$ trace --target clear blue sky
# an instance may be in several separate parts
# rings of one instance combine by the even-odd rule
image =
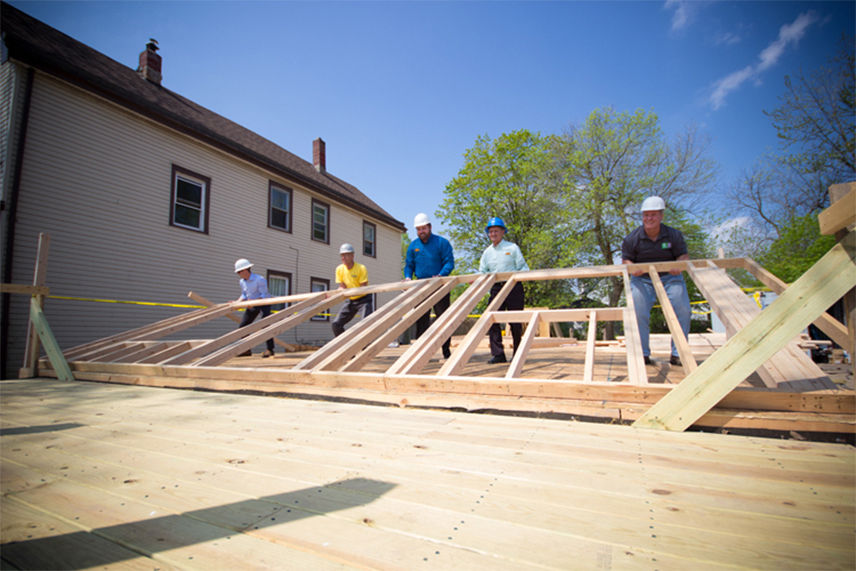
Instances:
[[[784,90],[783,77],[813,70],[836,53],[841,32],[854,35],[856,2],[740,1],[579,2],[397,1],[279,1],[245,2],[219,1],[88,2],[11,0],[11,4],[133,69],[149,37],[159,40],[164,86],[254,131],[311,162],[312,140],[320,136],[327,142],[327,170],[360,188],[411,229],[414,214],[422,210],[433,217],[447,184],[463,166],[463,155],[480,134],[495,138],[516,128],[555,134],[583,121],[593,109],[611,106],[620,112],[641,109],[655,112],[669,137],[692,123],[712,139],[712,158],[721,166],[721,191],[766,151],[777,148],[775,131],[762,111],[775,109]]]

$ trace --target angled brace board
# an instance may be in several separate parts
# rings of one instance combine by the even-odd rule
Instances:
[[[849,337],[847,329],[842,323],[827,313],[825,312],[812,323],[816,326],[838,345],[842,347],[847,347],[849,343]],[[782,293],[788,287],[786,283],[748,257],[745,261],[745,269],[777,295]]]
[[[474,352],[478,342],[486,333],[489,327],[495,322],[493,315],[505,300],[516,283],[516,279],[512,275],[506,282],[465,337],[457,351],[441,367],[437,374],[441,376],[458,374],[466,364]]]
[[[417,286],[404,291],[392,300],[347,330],[347,334],[336,337],[295,366],[296,370],[334,370],[348,361],[370,344],[376,338],[391,327],[409,308],[425,299],[438,284],[438,278],[430,280],[420,280]]]
[[[683,431],[709,411],[751,373],[788,343],[831,304],[856,285],[856,232],[852,231],[828,252],[762,312],[714,353],[667,395],[662,398],[635,422],[634,426]]]
[[[687,339],[682,330],[676,313],[668,296],[658,272],[653,268],[649,268],[649,273],[673,340],[678,351],[685,372],[688,374],[697,368],[697,364],[691,350]]]
[[[204,297],[192,291],[188,292],[188,297],[197,302],[207,307],[211,307],[215,304]],[[296,347],[275,337],[274,342],[282,347],[287,351],[295,351]],[[226,317],[235,322],[240,323],[242,319],[231,313],[226,315]]]
[[[319,292],[319,297],[312,297],[281,312],[282,316],[274,314],[263,319],[258,323],[262,327],[236,342],[197,360],[191,366],[198,367],[218,365],[259,343],[310,319],[315,315],[328,309],[341,301],[345,295],[343,290],[339,290],[328,297],[325,292]],[[238,329],[234,333],[241,332],[245,328]]]
[[[187,364],[195,359],[200,358],[226,346],[241,340],[273,324],[277,324],[300,314],[308,309],[315,310],[310,316],[318,311],[319,300],[325,300],[324,292],[320,292],[313,296],[286,308],[276,314],[272,314],[256,322],[234,330],[218,338],[214,339],[195,348],[166,360],[160,363],[166,365],[180,365]],[[244,348],[236,348],[235,354],[241,352]],[[244,342],[244,345],[252,347]]]
[[[388,370],[387,374],[418,374],[433,355],[445,341],[464,320],[472,309],[487,293],[496,280],[496,274],[484,274],[471,284],[465,293],[440,316],[436,318],[434,322],[425,332]]]
[[[74,380],[73,374],[56,341],[44,315],[39,301],[34,295],[30,300],[30,322],[41,341],[48,356],[49,361],[56,372],[59,379],[69,381]]]
[[[706,297],[719,318],[725,324],[729,338],[742,329],[753,319],[763,312],[750,298],[749,299],[727,275],[724,270],[717,267],[698,268],[689,266],[688,270],[695,283]],[[774,388],[782,388],[811,390],[816,389],[834,389],[835,385],[827,377],[794,342],[790,342],[778,352],[775,360],[764,362],[757,372],[767,387]]]
[[[455,277],[443,283],[426,298],[408,309],[397,323],[386,331],[373,341],[362,351],[340,368],[341,371],[350,372],[358,371],[382,351],[391,342],[400,335],[428,311],[444,296],[450,293],[453,287],[458,283]]]

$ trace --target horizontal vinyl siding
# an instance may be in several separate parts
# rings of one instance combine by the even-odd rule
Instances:
[[[133,114],[38,72],[35,81],[23,174],[15,257],[16,282],[31,281],[39,231],[51,234],[47,279],[52,295],[187,304],[194,303],[185,296],[192,290],[215,302],[234,300],[240,293],[233,266],[238,257],[250,258],[257,273],[265,276],[268,269],[292,273],[292,293],[308,292],[311,277],[331,279],[339,261],[338,248],[341,240],[361,244],[363,215],[324,199],[331,207],[331,243],[323,244],[310,240],[310,207],[312,194],[306,189]],[[183,309],[59,300],[48,300],[45,313],[61,347],[66,348],[168,317]],[[172,165],[203,175],[211,180],[207,235],[169,225]],[[378,258],[362,260],[369,268],[372,283],[400,280],[401,266],[398,232],[370,218],[378,230]],[[293,232],[287,233],[267,227],[268,190],[270,179],[293,190]],[[10,355],[16,372],[26,324],[26,299],[14,295]],[[329,323],[308,323],[284,334],[285,341],[310,342],[325,341],[331,337]],[[210,338],[235,328],[233,322],[223,319],[187,331],[181,338]]]

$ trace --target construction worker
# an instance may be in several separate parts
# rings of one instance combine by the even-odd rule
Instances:
[[[662,223],[665,206],[664,200],[658,196],[650,196],[644,200],[641,207],[642,217],[642,225],[630,233],[624,240],[622,246],[622,259],[624,264],[685,260],[689,259],[688,248],[681,232]],[[651,307],[657,302],[656,292],[650,276],[643,270],[631,272],[631,287],[633,303],[640,332],[640,338],[645,364],[651,364],[649,341],[650,330],[649,325]],[[687,290],[681,270],[674,269],[659,274],[668,297],[677,315],[683,333],[686,338],[690,327],[691,309]],[[682,365],[675,345],[672,341],[670,363],[676,366]]]
[[[242,301],[267,298],[271,297],[267,285],[266,279],[261,275],[251,272],[253,265],[249,260],[242,258],[235,262],[235,273],[240,277],[241,296],[235,301]],[[271,315],[271,305],[266,305],[245,308],[239,328],[250,325],[260,313],[264,317]],[[271,338],[265,341],[267,348],[262,355],[263,359],[274,355],[274,342]],[[238,356],[251,356],[251,349]]]
[[[342,262],[335,270],[335,280],[339,285],[339,289],[355,288],[368,285],[368,274],[365,266],[354,261],[355,251],[353,246],[347,242],[340,246],[339,252]],[[359,310],[363,308],[363,318],[368,317],[373,311],[372,298],[371,294],[352,296],[344,303],[332,324],[334,335],[338,336],[344,332],[346,324],[350,322]]]
[[[414,217],[414,226],[418,237],[411,242],[407,250],[404,270],[405,280],[422,279],[438,276],[448,276],[454,268],[454,255],[451,245],[447,239],[432,233],[432,226],[430,220],[426,214],[420,213]],[[433,309],[438,319],[448,309],[450,302],[450,294],[446,294],[434,305]],[[416,338],[418,339],[430,325],[430,310],[416,321]],[[449,358],[450,354],[450,338],[443,343],[442,350],[444,358]]]
[[[514,271],[530,271],[518,245],[504,240],[507,229],[501,217],[494,216],[488,221],[485,231],[491,243],[482,254],[479,266],[479,273],[494,273]],[[499,323],[494,323],[490,328],[488,333],[490,344],[491,357],[488,363],[505,363],[506,359],[502,341],[501,329]],[[497,310],[522,310],[524,306],[524,293],[522,283],[517,282]],[[522,334],[522,323],[511,323],[511,330],[513,341],[513,352],[516,353]],[[489,301],[489,305],[506,283],[498,282],[491,287]]]

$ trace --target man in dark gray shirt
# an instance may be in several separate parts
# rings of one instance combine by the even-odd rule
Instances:
[[[644,200],[641,208],[643,224],[625,237],[622,246],[622,260],[624,264],[685,260],[689,259],[687,246],[681,232],[662,223],[665,206],[663,199],[658,196],[651,196]],[[649,341],[650,331],[649,324],[651,308],[658,299],[651,278],[646,272],[640,270],[631,273],[631,287],[635,312],[638,323],[645,364],[651,364]],[[660,273],[660,277],[670,301],[676,313],[685,337],[689,334],[691,311],[688,294],[681,270],[674,270]],[[681,364],[675,344],[672,341],[670,363],[677,366]]]

